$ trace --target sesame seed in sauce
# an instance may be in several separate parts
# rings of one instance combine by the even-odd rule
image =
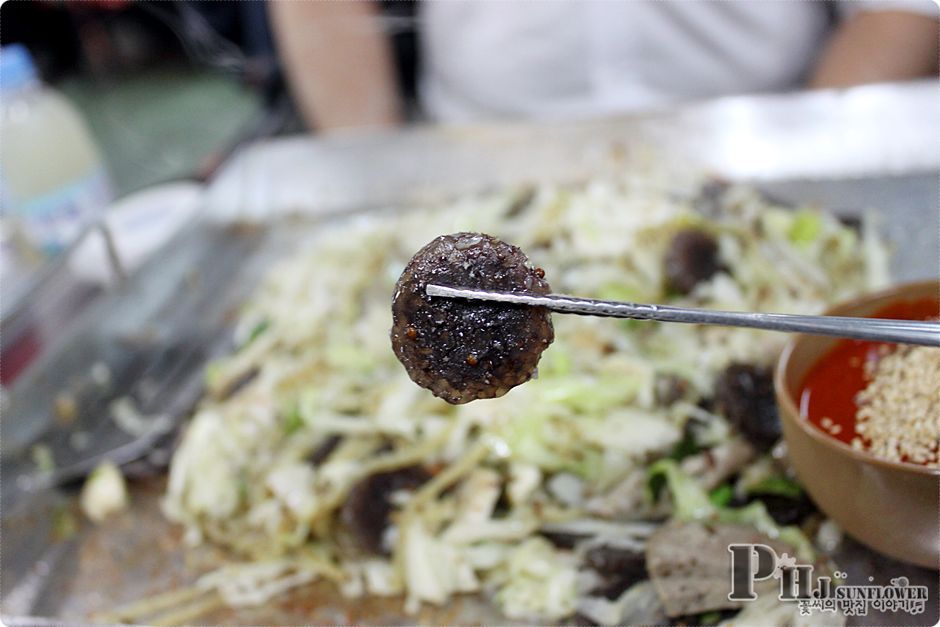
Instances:
[[[920,346],[902,346],[878,359],[866,364],[866,377],[870,381],[857,397],[856,431],[863,435],[869,451],[882,458],[895,461],[910,461],[932,467],[940,467],[940,375],[940,349]]]

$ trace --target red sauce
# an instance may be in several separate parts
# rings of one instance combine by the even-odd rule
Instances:
[[[866,361],[878,359],[887,346],[889,351],[892,345],[878,342],[851,340],[842,340],[835,345],[808,373],[801,387],[799,403],[800,416],[808,419],[813,425],[828,435],[849,444],[857,435],[855,428],[855,419],[857,408],[855,397],[867,384],[864,374]],[[926,298],[896,303],[879,310],[873,317],[895,319],[926,320],[937,317],[940,312],[940,303],[937,299]]]

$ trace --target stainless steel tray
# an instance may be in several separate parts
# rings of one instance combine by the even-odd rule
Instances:
[[[886,236],[896,245],[895,274],[899,280],[940,276],[940,227],[937,138],[940,121],[924,103],[938,101],[935,85],[905,88],[871,88],[841,93],[725,100],[648,116],[565,124],[431,129],[377,136],[353,136],[328,140],[290,139],[252,148],[235,159],[211,187],[206,217],[173,241],[124,285],[103,295],[72,325],[74,330],[38,362],[6,395],[2,423],[2,609],[4,622],[86,621],[91,614],[190,582],[222,557],[210,547],[183,552],[178,530],[164,521],[156,505],[162,486],[158,457],[128,468],[135,476],[131,509],[107,525],[93,528],[77,514],[73,486],[24,493],[16,479],[29,468],[29,448],[38,440],[68,437],[52,411],[54,395],[62,389],[83,389],[92,363],[103,362],[131,388],[145,371],[167,361],[181,366],[157,401],[156,411],[184,412],[197,396],[204,362],[211,355],[226,350],[232,315],[273,260],[299,247],[324,220],[342,219],[350,211],[404,210],[425,200],[496,186],[538,180],[571,181],[608,174],[623,166],[623,151],[655,150],[668,157],[710,167],[721,175],[758,180],[767,192],[784,200],[814,202],[849,215],[878,206]],[[323,586],[299,591],[262,608],[217,611],[199,620],[208,623],[491,623],[504,622],[492,608],[472,597],[416,617],[403,616],[398,600],[379,600],[347,604],[333,591]],[[848,541],[836,559],[852,580],[903,575],[936,589],[937,573],[890,561]],[[928,614],[917,617],[871,614],[854,620],[864,624],[935,623],[939,613],[935,598]],[[111,438],[115,428],[108,418],[85,411],[86,428]],[[740,148],[762,146],[779,154],[772,160],[753,160]],[[831,132],[829,140],[847,150],[830,148],[826,164],[814,148]],[[851,127],[867,138],[846,146],[839,143]],[[159,451],[173,445],[172,432],[156,443]],[[77,524],[73,533],[63,534],[63,521]]]
[[[574,181],[623,172],[625,154],[657,151],[732,179],[763,182],[803,180],[837,180],[936,172],[940,164],[940,83],[932,81],[776,95],[728,97],[640,115],[579,121],[426,127],[405,131],[363,134],[351,132],[322,139],[299,137],[258,143],[242,151],[222,169],[209,192],[209,208],[215,215],[265,220],[285,212],[313,212],[439,197],[441,193],[471,192],[481,187],[543,181]],[[933,201],[925,209],[938,209]]]

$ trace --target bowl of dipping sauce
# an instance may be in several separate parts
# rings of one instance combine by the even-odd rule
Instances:
[[[819,508],[852,536],[874,550],[903,561],[931,568],[940,567],[940,464],[937,457],[940,403],[934,405],[940,390],[940,348],[903,347],[883,343],[799,335],[790,341],[780,358],[775,374],[775,389],[788,456],[799,479]],[[898,286],[853,300],[825,312],[829,315],[926,320],[940,317],[940,281],[934,280]]]

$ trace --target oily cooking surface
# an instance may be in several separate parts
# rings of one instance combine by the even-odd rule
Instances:
[[[391,336],[394,351],[414,381],[450,403],[459,404],[477,399],[498,397],[532,377],[542,352],[554,338],[550,314],[546,309],[507,304],[430,297],[425,292],[428,283],[456,287],[549,294],[551,290],[541,270],[531,268],[524,253],[518,248],[484,234],[459,233],[438,237],[419,251],[406,267],[397,284],[393,304],[393,325]]]

